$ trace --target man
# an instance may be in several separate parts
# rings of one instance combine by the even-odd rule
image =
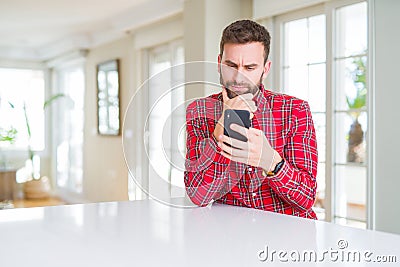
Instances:
[[[233,23],[224,29],[221,40],[218,61],[222,92],[208,97],[196,100],[188,106],[186,115],[187,129],[187,147],[185,181],[186,191],[195,205],[204,206],[214,201],[232,205],[244,206],[308,218],[317,219],[312,209],[316,193],[317,154],[315,131],[308,102],[286,95],[274,93],[265,89],[262,82],[269,72],[271,63],[268,59],[270,44],[270,35],[264,27],[250,20],[241,20]],[[247,110],[251,113],[251,127],[247,129],[236,124],[231,125],[231,129],[247,137],[248,141],[244,142],[224,135],[224,113],[226,109]]]

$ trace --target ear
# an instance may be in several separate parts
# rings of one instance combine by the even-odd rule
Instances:
[[[268,60],[267,61],[264,66],[263,71],[262,80],[264,80],[267,76],[270,70],[272,62]]]
[[[220,66],[222,58],[221,54],[219,54],[218,57],[218,73],[220,73],[221,66],[220,68]]]

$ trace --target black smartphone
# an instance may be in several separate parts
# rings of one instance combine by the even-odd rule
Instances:
[[[246,110],[240,110],[226,109],[224,115],[224,135],[234,138],[241,141],[247,142],[248,140],[246,136],[244,136],[237,132],[231,129],[230,126],[232,124],[237,124],[248,129],[250,126],[251,121],[250,120],[250,112]]]

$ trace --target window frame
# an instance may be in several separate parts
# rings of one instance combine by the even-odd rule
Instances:
[[[42,71],[44,80],[44,101],[51,95],[50,88],[50,72],[48,68],[42,64],[28,64],[16,63],[12,62],[7,64],[1,64],[0,68],[5,69],[28,70],[38,71]],[[50,156],[50,146],[52,141],[51,134],[51,113],[44,112],[44,149],[34,152],[42,159],[48,159]],[[13,161],[20,163],[24,162],[29,158],[28,154],[28,146],[24,149],[20,148],[10,147],[2,150],[2,154]],[[43,163],[41,163],[41,167],[43,167]],[[45,165],[43,169],[47,169]]]
[[[165,52],[169,52],[169,58],[171,61],[171,67],[182,63],[177,63],[177,57],[176,53],[178,48],[180,47],[184,48],[183,43],[183,38],[177,38],[151,47],[146,48],[143,52],[143,54],[146,58],[146,63],[147,61],[145,72],[143,72],[147,74],[146,80],[151,77],[150,72],[150,68],[153,63],[152,59],[152,55],[158,53]],[[181,192],[179,190],[175,190],[171,183],[172,183],[172,167],[170,166],[168,177],[168,181],[169,185],[168,192],[169,197],[181,197]],[[150,91],[148,88],[145,95],[146,100],[145,105],[146,114],[149,114],[151,108],[149,104],[150,98]],[[154,194],[153,190],[150,186],[151,181],[149,176],[145,186],[148,193],[152,195]],[[146,166],[146,171],[150,174],[150,159],[147,159],[148,163]],[[151,152],[148,139],[146,146],[149,153]],[[145,131],[150,132],[149,125],[148,123]],[[167,152],[171,154],[168,156],[172,157],[172,148]],[[172,124],[171,129],[172,131]]]
[[[271,19],[261,20],[264,25],[272,26],[272,31],[274,35],[272,45],[272,59],[275,59],[272,74],[272,88],[280,88],[275,91],[282,92],[284,81],[284,77],[282,69],[284,57],[283,53],[284,33],[284,23],[295,20],[318,15],[325,15],[326,21],[326,113],[326,147],[325,170],[325,221],[333,222],[335,219],[335,210],[334,202],[335,190],[334,179],[335,153],[334,149],[336,140],[335,121],[333,117],[336,114],[334,105],[336,101],[334,91],[336,86],[334,77],[336,76],[335,59],[336,44],[334,40],[336,35],[336,20],[335,13],[336,9],[347,6],[363,2],[367,2],[367,14],[370,15],[368,1],[360,0],[336,0],[311,6],[292,11],[276,16]],[[367,67],[367,86],[368,90],[366,108],[368,127],[366,134],[366,162],[365,160],[367,174],[366,211],[366,225],[367,229],[373,229],[374,225],[373,188],[373,179],[372,174],[373,166],[373,162],[370,158],[373,152],[372,144],[373,140],[371,134],[373,131],[373,121],[372,114],[370,110],[371,89],[368,76],[370,75],[368,65]],[[370,60],[371,38],[368,37],[366,57],[367,55],[367,65],[371,64]]]
[[[48,66],[50,70],[50,76],[51,78],[49,84],[51,84],[51,88],[53,88],[51,92],[52,94],[63,93],[60,88],[60,72],[67,71],[77,68],[82,68],[84,76],[83,78],[84,82],[84,90],[86,90],[86,55],[86,51],[80,51],[77,53],[73,54],[71,58],[66,59],[62,58],[61,59],[57,59],[48,63]],[[72,191],[69,186],[61,187],[57,185],[57,161],[53,160],[51,164],[51,182],[56,194],[66,201],[73,203],[81,203],[87,201],[84,197],[85,191],[85,184],[84,180],[85,174],[84,157],[84,153],[85,125],[84,123],[83,136],[83,142],[82,151],[83,155],[82,160],[83,172],[82,191],[80,192]],[[52,149],[51,154],[54,159],[57,159],[57,147],[59,139],[52,131],[51,139]],[[50,118],[53,125],[57,124],[58,117],[55,115]],[[60,110],[58,108],[53,114],[59,114]],[[86,92],[84,92],[84,99],[86,95]],[[85,106],[84,111],[85,113]]]
[[[132,42],[131,51],[132,55],[135,59],[133,75],[135,76],[134,89],[130,91],[132,95],[137,94],[137,89],[143,86],[142,90],[147,90],[145,81],[148,79],[148,68],[149,64],[148,59],[148,49],[178,40],[184,40],[184,34],[182,26],[183,19],[180,15],[166,20],[164,24],[146,26],[136,31],[132,38]],[[136,124],[132,129],[137,134],[134,141],[136,149],[130,152],[135,155],[134,159],[129,163],[130,170],[128,173],[128,194],[129,200],[141,200],[150,197],[144,192],[148,192],[148,170],[149,160],[144,149],[142,149],[145,138],[144,132],[142,128],[146,119],[146,113],[142,110],[148,110],[148,96],[142,93],[140,103],[131,109],[135,114]],[[139,187],[137,183],[141,185]]]

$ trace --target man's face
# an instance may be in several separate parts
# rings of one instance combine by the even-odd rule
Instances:
[[[258,91],[261,83],[269,71],[270,65],[270,61],[267,61],[264,65],[264,45],[260,42],[251,42],[253,43],[239,44],[228,43],[224,45],[223,55],[218,57],[220,80],[221,83],[227,90],[228,97],[230,98],[247,93],[252,93],[254,96]]]

